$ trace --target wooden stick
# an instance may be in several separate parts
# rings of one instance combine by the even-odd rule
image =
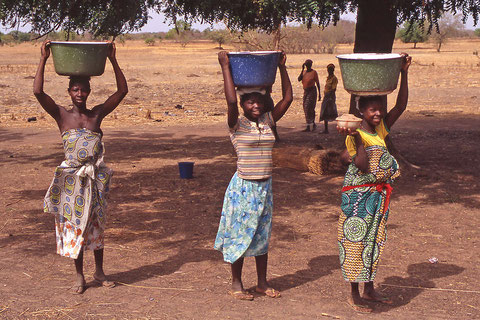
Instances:
[[[28,308],[26,309],[17,316],[19,317],[21,316],[26,312],[31,308]]]
[[[163,287],[145,286],[135,285],[127,284],[122,282],[114,281],[117,283],[126,286],[140,288],[154,289],[165,290],[170,290],[189,291],[195,291],[195,289],[183,288],[173,288]]]
[[[441,291],[456,292],[471,293],[475,293],[480,294],[480,291],[470,290],[452,289],[438,288],[434,288],[409,286],[398,285],[390,284],[379,284],[382,286],[386,286],[402,288],[417,289],[433,291]]]

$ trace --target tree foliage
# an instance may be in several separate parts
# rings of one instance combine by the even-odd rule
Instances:
[[[440,52],[442,45],[446,43],[448,38],[454,37],[460,35],[462,30],[463,32],[464,27],[459,18],[455,16],[450,15],[446,15],[441,19],[439,21],[439,31],[435,33],[432,33],[430,40],[437,46],[437,52]]]
[[[32,32],[38,33],[42,35],[60,29],[68,31],[89,32],[97,36],[116,36],[126,32],[140,29],[148,21],[148,8],[153,5],[153,1],[123,0],[122,1],[114,0],[2,0],[0,4],[0,21],[3,25],[13,28],[20,25],[22,26],[27,24],[31,25]]]
[[[353,12],[361,5],[369,4],[372,0],[241,0],[235,1],[225,0],[84,0],[1,0],[0,5],[0,22],[9,27],[30,24],[33,32],[42,34],[59,29],[80,32],[89,32],[96,36],[116,36],[123,33],[140,29],[147,22],[149,9],[164,13],[173,24],[180,17],[189,22],[197,21],[207,23],[224,22],[229,30],[240,30],[259,29],[269,32],[275,31],[283,24],[294,21],[311,27],[314,23],[324,27],[339,20],[342,13]],[[407,21],[428,21],[428,28],[438,28],[438,21],[445,12],[460,13],[465,21],[470,15],[477,23],[480,10],[480,0],[388,0],[390,8],[397,18],[397,25]]]
[[[211,30],[206,32],[207,37],[211,40],[217,43],[218,43],[219,48],[222,48],[222,45],[230,41],[232,37],[231,33],[227,30],[223,29],[218,29],[216,30]]]
[[[371,0],[245,0],[240,1],[220,0],[164,0],[157,3],[160,9],[170,18],[182,16],[188,20],[211,23],[224,21],[229,29],[237,30],[260,29],[270,32],[275,30],[280,24],[295,21],[311,27],[314,22],[323,27],[333,22],[335,24],[340,18],[341,14],[355,11],[360,3],[368,4]],[[389,0],[390,9],[396,13],[398,25],[408,21],[428,22],[427,28],[437,27],[439,20],[445,12],[460,13],[464,22],[469,16],[473,17],[474,23],[478,21],[480,10],[480,0]]]
[[[427,41],[429,36],[425,28],[421,26],[419,22],[409,23],[411,22],[406,22],[403,27],[398,30],[396,37],[400,39],[405,43],[414,43],[414,48],[416,48],[417,43],[421,43]]]

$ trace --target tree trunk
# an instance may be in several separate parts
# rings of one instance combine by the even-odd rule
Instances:
[[[397,13],[395,9],[390,6],[390,1],[380,0],[362,0],[358,2],[357,15],[357,19],[355,35],[354,53],[391,53],[395,36],[397,21]],[[349,113],[359,116],[353,94],[350,101],[350,108]],[[386,98],[385,100],[385,112],[386,110]]]
[[[418,42],[414,42],[414,47],[412,48],[416,49],[417,43]]]
[[[390,6],[390,1],[380,0],[359,0],[357,11],[357,19],[355,37],[354,53],[391,53],[395,37],[397,22],[397,11]],[[419,167],[411,163],[406,159],[401,154],[391,141],[390,136],[387,136],[386,142],[387,148],[393,156],[403,161],[408,167],[418,169]],[[356,107],[356,102],[353,94],[350,100],[350,109],[348,112],[360,117],[359,112]],[[386,116],[387,113],[387,96],[384,96],[383,105],[383,111]]]
[[[281,25],[277,25],[279,26],[274,30],[274,40],[273,47],[274,45],[274,50],[278,50],[280,49],[281,31]]]

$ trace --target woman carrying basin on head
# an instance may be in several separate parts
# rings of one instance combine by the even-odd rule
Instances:
[[[103,260],[106,196],[113,171],[104,165],[103,158],[104,150],[102,140],[103,133],[100,127],[103,119],[116,108],[128,92],[127,82],[117,62],[115,54],[115,45],[111,42],[108,55],[116,77],[117,91],[107,99],[104,103],[88,109],[86,105],[87,99],[91,91],[89,77],[70,77],[67,93],[71,96],[73,107],[69,109],[57,105],[51,97],[43,91],[45,64],[50,54],[49,41],[41,46],[41,58],[34,82],[34,94],[45,111],[55,119],[62,136],[65,158],[61,165],[56,168],[53,180],[44,199],[44,211],[55,214],[57,254],[74,259],[77,277],[72,293],[79,294],[83,293],[87,287],[83,273],[83,251],[87,249],[94,251],[95,267],[94,280],[104,286],[113,287],[114,283],[107,280],[103,270]]]
[[[356,311],[368,313],[373,311],[365,302],[393,303],[389,298],[380,296],[374,288],[373,282],[376,275],[378,263],[386,241],[386,225],[389,214],[389,205],[392,188],[391,184],[395,178],[399,176],[399,167],[397,162],[386,148],[385,139],[393,125],[406,109],[408,98],[408,70],[411,63],[411,57],[403,53],[403,60],[401,68],[401,82],[395,106],[385,115],[382,110],[384,100],[382,96],[362,96],[359,100],[359,110],[363,118],[359,129],[355,130],[341,128],[337,127],[339,132],[348,134],[345,141],[348,152],[351,158],[351,162],[345,175],[342,191],[341,213],[338,224],[338,241],[340,261],[343,276],[351,285],[351,294],[347,301]],[[359,292],[359,285],[362,281],[364,285],[363,296]]]
[[[268,113],[266,110],[271,102],[268,88],[239,88],[240,104],[244,115],[239,115],[235,88],[229,66],[229,59],[226,52],[220,52],[218,56],[223,73],[225,94],[228,107],[228,124],[230,131],[230,137],[238,157],[237,170],[230,182],[225,194],[219,227],[214,247],[223,253],[223,260],[231,264],[232,280],[232,287],[230,293],[234,298],[242,300],[253,300],[253,295],[244,289],[241,277],[244,257],[255,256],[258,280],[255,292],[275,298],[281,294],[269,285],[266,278],[269,238],[270,240],[273,204],[272,181],[272,150],[275,140],[272,128],[275,124],[285,113],[293,100],[291,83],[285,66],[286,56],[283,52],[278,65],[281,78],[282,98]]]

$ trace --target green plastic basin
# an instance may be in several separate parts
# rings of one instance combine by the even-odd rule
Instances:
[[[344,86],[345,90],[351,94],[363,96],[370,95],[385,95],[390,93],[396,89],[402,63],[402,56],[399,54],[392,54],[363,53],[361,54],[346,54],[337,56],[340,66]]]
[[[109,43],[105,42],[68,42],[52,41],[50,44],[55,70],[57,74],[67,76],[99,76],[103,74],[105,69],[106,60],[108,53]]]

